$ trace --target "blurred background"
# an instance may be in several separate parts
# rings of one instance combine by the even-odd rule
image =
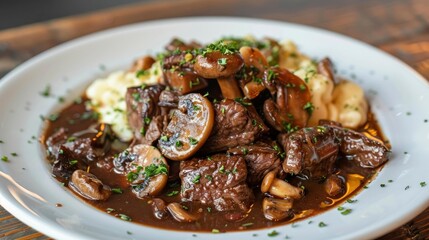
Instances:
[[[131,3],[144,2],[149,2],[155,0],[0,0],[0,30],[38,22],[50,20],[57,18],[79,14],[87,13],[93,11],[114,7]]]

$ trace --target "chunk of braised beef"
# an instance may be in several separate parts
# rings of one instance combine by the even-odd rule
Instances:
[[[347,159],[354,161],[364,168],[375,168],[380,166],[388,160],[390,151],[380,140],[368,137],[361,133],[341,127],[337,124],[330,122],[322,122],[326,124],[314,127],[307,127],[290,134],[279,134],[278,140],[285,150],[286,156],[282,166],[284,171],[288,173],[301,174],[310,177],[318,177],[327,176],[332,173],[337,156],[339,154]]]
[[[282,171],[281,166],[281,159],[282,153],[280,149],[275,142],[271,144],[265,142],[259,141],[255,143],[255,144],[235,147],[228,150],[228,153],[236,155],[242,155],[246,162],[248,171],[247,181],[251,187],[259,185],[262,181],[265,175],[269,172],[274,170],[279,173]]]
[[[323,126],[317,126],[319,127],[303,128],[290,134],[278,134],[278,140],[285,152],[286,156],[282,165],[283,169],[286,173],[299,174],[309,178],[318,178],[325,177],[333,172],[335,163],[336,162],[339,150],[339,142],[332,128]]]
[[[255,141],[263,135],[267,133],[269,130],[264,123],[250,102],[240,103],[240,100],[236,101],[228,99],[223,100],[214,104],[215,116],[215,122],[211,134],[201,152],[207,153],[223,151],[235,147],[249,144]]]
[[[145,133],[145,137],[141,140],[141,143],[149,145],[151,145],[160,138],[162,133],[168,124],[168,116],[166,115],[159,115],[154,117],[153,117]]]
[[[195,158],[180,162],[180,175],[182,188],[181,195],[182,201],[196,201],[206,205],[212,206],[218,211],[224,211],[235,210],[248,211],[254,200],[254,196],[252,191],[248,186],[246,182],[247,174],[246,164],[244,158],[240,156],[228,156],[224,154],[218,154],[207,158]]]
[[[96,160],[96,159],[105,155],[109,148],[102,148],[94,147],[93,143],[94,143],[92,138],[68,138],[68,141],[65,143],[61,145],[74,153],[73,154],[75,158],[85,162],[92,161]]]
[[[71,176],[75,170],[79,169],[83,169],[86,168],[86,164],[82,161],[78,161],[80,160],[75,156],[73,151],[63,145],[60,145],[59,147],[57,156],[55,160],[52,165],[52,174],[56,177],[63,181],[67,181]]]
[[[160,85],[153,85],[155,86],[141,87],[131,87],[127,89],[126,98],[125,96],[128,121],[129,124],[134,133],[135,138],[138,142],[142,140],[152,118],[161,114],[161,109],[158,105],[159,98],[160,94],[164,87]]]
[[[67,130],[66,128],[59,128],[55,133],[48,137],[45,143],[46,143],[46,145],[49,156],[54,157],[56,157],[60,148],[60,145],[66,141],[68,137]]]

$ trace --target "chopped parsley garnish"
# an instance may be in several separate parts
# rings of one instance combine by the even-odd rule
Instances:
[[[380,187],[385,187],[387,185],[383,184],[380,184]]]
[[[224,114],[225,114],[226,108],[224,107],[221,108],[221,113]]]
[[[161,136],[160,140],[164,142],[167,142],[169,139],[169,137],[165,135]]]
[[[135,101],[139,101],[141,97],[139,93],[132,93],[132,96]]]
[[[8,162],[9,160],[7,156],[2,156],[1,159],[3,162]]]
[[[142,76],[147,74],[148,72],[144,70],[140,70],[136,72],[136,77],[138,78]]]
[[[166,196],[170,196],[169,197],[177,195],[179,192],[180,191],[175,190],[173,191],[172,191],[166,194]]]
[[[183,146],[183,143],[179,140],[178,139],[175,143],[176,148],[179,148]]]
[[[227,59],[225,58],[219,58],[218,60],[218,64],[222,66],[225,66],[227,63]]]
[[[209,93],[207,92],[202,96],[204,97],[208,97],[209,95]]]
[[[303,107],[303,109],[307,111],[310,115],[313,113],[314,109],[314,107],[312,103],[311,102],[307,102]]]
[[[131,221],[132,219],[128,216],[124,214],[118,214],[118,215],[120,218],[121,219],[125,221]]]
[[[194,138],[190,137],[188,137],[190,145],[196,145],[199,141]]]
[[[145,135],[146,131],[144,126],[142,126],[140,130],[140,133],[143,137]]]
[[[204,50],[203,48],[202,54],[204,55],[211,52],[216,51],[218,51],[222,53],[223,54],[232,54],[239,51],[239,46],[237,42],[233,41],[228,41],[226,42],[222,40],[221,40],[219,41],[218,41],[208,45]]]
[[[280,233],[275,230],[274,230],[266,235],[270,236],[268,237],[276,237],[274,236],[280,235],[278,234]]]
[[[420,182],[420,186],[423,187],[425,187],[427,185],[426,182]]]
[[[292,123],[291,123],[284,121],[282,122],[283,128],[286,132],[287,133],[291,133],[297,131],[299,129],[298,126],[293,126]]]
[[[347,215],[351,213],[352,211],[352,209],[346,209],[340,213],[343,215]]]
[[[323,222],[319,222],[318,226],[321,227],[326,227],[327,225],[327,224]]]
[[[59,117],[60,115],[57,113],[53,113],[55,114],[51,114],[46,118],[52,122],[56,121]]]
[[[196,184],[200,182],[201,175],[199,174],[197,175],[196,175],[192,181],[195,185]]]
[[[273,70],[269,69],[271,70],[268,70],[267,81],[270,82],[274,80],[277,76],[277,72],[276,74]]]
[[[249,151],[247,148],[243,147],[242,146],[241,150],[244,155],[247,155]]]
[[[51,94],[51,86],[49,85],[48,84],[42,92],[40,92],[41,95],[45,97],[49,97]]]
[[[255,223],[250,222],[246,223],[245,223],[240,226],[247,227],[251,226]]]
[[[14,152],[10,154],[15,157],[19,155],[18,154]]]
[[[404,190],[408,190],[410,187],[411,186],[407,185]]]
[[[5,142],[1,140],[0,139],[0,144]]]
[[[392,183],[394,181],[392,180],[388,180],[389,183]]]
[[[211,207],[207,207],[207,212],[211,213],[212,210]]]
[[[194,86],[196,86],[200,84],[200,80],[198,77],[195,82],[191,81],[189,83],[189,87],[192,88]]]
[[[148,124],[146,125],[150,124],[151,120],[149,117],[145,117],[144,120],[145,124]]]
[[[205,175],[205,178],[209,180],[207,181],[210,181],[214,178],[210,175]]]
[[[235,98],[234,100],[244,106],[248,106],[252,105],[252,103],[247,101],[247,98]]]
[[[118,194],[122,194],[123,192],[121,188],[113,188],[112,187],[111,192]]]
[[[78,160],[74,159],[75,160],[71,160],[69,161],[70,165],[76,165],[78,162]]]
[[[111,213],[112,212],[116,210],[112,208],[107,208],[106,211],[107,213]]]
[[[223,164],[219,169],[220,174],[221,173],[225,173],[225,168]]]
[[[354,203],[358,201],[359,200],[347,199],[346,202],[349,203]]]
[[[193,111],[199,111],[201,108],[197,105],[193,105],[192,109],[193,107]]]
[[[149,178],[156,175],[161,174],[168,174],[167,166],[163,163],[157,164],[152,163],[144,168],[144,174],[146,178]]]
[[[218,229],[212,229],[212,233],[220,233],[220,230]]]
[[[303,91],[307,89],[308,88],[304,85],[306,84],[301,84],[299,87],[301,91]]]

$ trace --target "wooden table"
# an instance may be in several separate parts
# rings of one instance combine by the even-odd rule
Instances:
[[[321,1],[313,0],[271,0],[267,1],[249,0],[218,0],[214,1],[182,0],[165,0],[137,4],[105,10],[84,15],[76,16],[0,31],[0,76],[5,74],[19,64],[33,56],[45,50],[68,40],[97,31],[126,24],[155,19],[190,16],[240,16],[273,19],[304,24],[322,28],[341,33],[363,41],[375,46],[397,57],[408,64],[429,79],[429,2],[425,0],[328,0]],[[46,239],[49,238],[22,223],[0,207],[0,239]],[[379,239],[429,239],[429,207],[409,223],[382,237]]]

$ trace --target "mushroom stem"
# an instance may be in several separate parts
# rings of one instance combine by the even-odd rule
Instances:
[[[294,186],[284,181],[277,178],[275,178],[272,182],[272,183],[269,189],[269,193],[277,197],[281,198],[285,198],[289,197],[295,199],[300,199],[303,195],[303,189]]]
[[[183,209],[181,205],[178,203],[171,203],[167,205],[167,208],[168,210],[176,221],[181,222],[193,222],[197,220],[199,218],[193,215],[192,215]]]
[[[223,78],[221,77],[217,79],[219,85],[223,96],[224,98],[229,99],[241,98],[242,96],[242,94],[239,87],[237,81],[233,78],[235,77],[231,75],[231,76]]]

